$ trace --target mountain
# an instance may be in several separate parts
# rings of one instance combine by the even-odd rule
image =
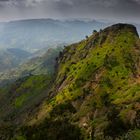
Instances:
[[[40,49],[37,51],[33,53],[33,57],[35,58],[36,57],[41,57],[49,50],[54,49],[52,50],[57,49],[55,50],[59,49],[58,50],[63,48],[64,47],[68,45],[67,43],[61,43],[63,44],[58,44],[55,46],[51,46]]]
[[[101,22],[95,21],[86,21],[76,20],[64,21],[49,19],[30,19],[28,20],[24,20],[14,21],[2,23],[0,25],[0,48],[7,48],[11,47],[16,48],[20,48],[33,52],[45,47],[50,47],[55,46],[59,44],[65,43],[69,43],[77,41],[82,40],[87,33],[87,35],[91,34],[93,29],[97,30],[105,26],[106,26],[106,24]]]
[[[55,48],[51,48],[47,50],[48,49],[43,49],[44,52],[41,53],[39,52],[36,53],[36,55],[33,54],[34,57],[32,58],[30,58],[21,64],[11,70],[8,70],[5,72],[0,73],[0,86],[2,86],[8,84],[17,80],[20,78],[21,78],[32,75],[50,74],[54,71],[54,70],[56,58],[59,54],[59,53],[62,49],[62,47],[57,47]],[[41,54],[43,53],[43,55],[41,56],[35,56]],[[22,55],[18,53],[20,58],[21,58]],[[15,48],[14,51],[15,53]]]
[[[32,54],[28,52],[18,48],[8,48],[10,49],[5,49],[0,51],[0,72],[6,71],[13,68],[17,67],[18,65],[26,60],[30,57],[32,56]]]
[[[0,115],[1,113],[0,138],[3,140],[79,140],[139,140],[140,136],[140,123],[139,119],[140,113],[140,75],[139,71],[140,65],[140,40],[135,26],[127,24],[116,24],[99,31],[100,32],[93,32],[93,35],[80,42],[70,45],[64,48],[63,52],[60,52],[56,60],[54,70],[52,74],[30,75],[18,80],[7,88],[1,88]]]
[[[30,59],[25,63],[24,63],[17,68],[2,74],[1,73],[0,80],[1,78],[0,103],[0,120],[6,122],[10,120],[12,122],[13,120],[15,124],[20,122],[21,123],[24,119],[24,115],[30,114],[32,110],[38,106],[46,97],[47,96],[46,91],[49,89],[53,79],[54,75],[54,71],[56,59],[59,55],[59,52],[63,49],[59,47],[60,48],[50,48],[42,57],[38,57]]]

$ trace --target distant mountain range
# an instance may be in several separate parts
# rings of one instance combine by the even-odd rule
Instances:
[[[87,35],[91,34],[94,29],[98,30],[106,26],[107,24],[93,20],[93,21],[72,20],[63,21],[50,19],[49,19],[32,19],[28,20],[12,21],[10,22],[0,23],[0,48],[12,48],[10,47],[17,48],[21,48],[32,52],[40,49],[45,47],[54,46],[57,44],[66,43],[70,43],[79,41],[85,37],[85,35]]]
[[[55,48],[51,48],[47,50],[44,49],[44,51],[47,51],[41,56],[36,56],[36,58],[34,54],[32,54],[28,56],[26,52],[24,56],[27,56],[25,60],[25,57],[23,62],[23,59],[21,64],[17,63],[17,65],[11,65],[14,63],[15,59],[13,59],[9,60],[9,63],[5,64],[5,67],[0,67],[1,72],[0,73],[0,86],[2,86],[10,83],[15,81],[20,78],[26,77],[31,75],[35,75],[48,74],[52,73],[54,70],[56,59],[59,55],[60,51],[64,50],[63,49],[62,47],[57,47]],[[18,50],[20,49],[9,49],[13,52],[20,52],[17,54],[16,55],[17,57],[18,59],[18,54],[21,56],[22,59],[22,55],[21,54],[25,51],[22,52]],[[38,55],[40,55],[40,52],[38,52]],[[6,70],[1,70],[2,68]],[[11,58],[8,55],[9,59]],[[4,61],[3,59],[2,61]],[[7,69],[6,67],[7,65]],[[31,57],[32,56],[34,57]],[[4,58],[5,60],[5,57]],[[10,69],[11,68],[13,69]]]
[[[70,43],[76,42],[80,40],[85,38],[85,36],[91,34],[94,29],[98,30],[106,25],[107,24],[103,23],[93,20],[93,21],[71,20],[64,21],[49,19],[31,19],[27,20],[23,20],[7,22],[0,23],[0,72],[6,71],[10,69],[15,68],[20,64],[26,61],[28,58],[40,56],[44,54],[49,48],[53,48],[57,46],[62,46],[66,45]]]
[[[0,72],[6,71],[13,68],[17,67],[18,65],[26,60],[32,56],[32,54],[24,50],[17,48],[10,48],[8,49],[0,50]]]

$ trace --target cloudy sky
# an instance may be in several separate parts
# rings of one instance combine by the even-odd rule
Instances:
[[[0,21],[13,20],[17,19],[38,18],[53,18],[58,19],[83,18],[96,19],[115,20],[122,21],[139,22],[140,24],[140,0],[0,0]]]

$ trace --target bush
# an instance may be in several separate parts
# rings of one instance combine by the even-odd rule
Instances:
[[[101,101],[104,106],[109,106],[110,104],[109,94],[105,92],[104,92],[102,93],[101,93],[100,97]]]
[[[76,126],[69,123],[68,120],[63,118],[64,119],[51,120],[53,119],[47,119],[41,124],[37,126],[27,127],[26,126],[23,130],[22,128],[22,133],[24,133],[26,137],[27,140],[83,140],[83,139],[80,128]]]
[[[69,102],[65,102],[67,103],[60,104],[55,107],[54,108],[50,114],[52,117],[57,117],[58,115],[62,115],[62,114],[70,112],[68,113],[75,113],[76,111],[72,104]]]
[[[118,66],[119,64],[116,58],[117,57],[111,56],[106,55],[105,59],[104,60],[104,66],[108,69],[112,69],[114,67]]]

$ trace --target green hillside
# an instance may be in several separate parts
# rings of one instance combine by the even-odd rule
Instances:
[[[37,75],[48,74],[52,74],[54,71],[54,69],[56,61],[56,57],[58,57],[59,53],[63,48],[61,47],[55,47],[57,48],[52,48],[45,50],[44,49],[44,54],[42,56],[34,57],[30,59],[29,59],[25,62],[20,65],[16,68],[10,70],[2,73],[0,73],[0,87],[2,86],[13,82],[20,78],[32,75]]]
[[[19,119],[15,119],[14,124],[18,124],[15,128],[15,132],[11,131],[13,125],[5,126],[3,139],[18,140],[140,140],[140,122],[139,118],[140,114],[140,74],[139,70],[140,66],[140,42],[138,34],[135,27],[133,25],[123,24],[118,24],[107,28],[98,32],[94,32],[93,35],[78,43],[68,46],[59,54],[59,58],[57,58],[57,63],[56,72],[54,75],[54,81],[50,78],[44,79],[44,76],[32,76],[28,78],[21,84],[16,84],[16,88],[14,88],[15,93],[21,94],[13,103],[16,109],[24,106],[31,92],[35,97],[37,93],[42,93],[45,89],[49,91],[45,93],[46,98],[36,106],[34,106],[32,111],[26,117],[21,125],[16,122]],[[37,80],[41,82],[35,84],[30,84]],[[31,95],[30,102],[34,101]],[[3,134],[3,129],[0,129],[0,133]],[[49,84],[49,89],[45,87]],[[14,115],[18,117],[18,114]],[[28,89],[24,90],[21,89]]]
[[[47,94],[52,85],[53,80],[55,76],[54,75],[54,70],[56,63],[56,57],[58,57],[59,53],[62,48],[58,48],[48,49],[48,50],[43,56],[30,59],[30,60],[23,64],[18,68],[11,71],[5,73],[0,76],[1,81],[0,84],[0,134],[1,138],[0,139],[6,139],[8,134],[10,134],[8,130],[12,127],[17,128],[25,122],[31,114],[35,114],[34,113],[39,107],[41,103],[45,100],[46,100],[48,94]],[[3,129],[6,127],[6,130]]]

